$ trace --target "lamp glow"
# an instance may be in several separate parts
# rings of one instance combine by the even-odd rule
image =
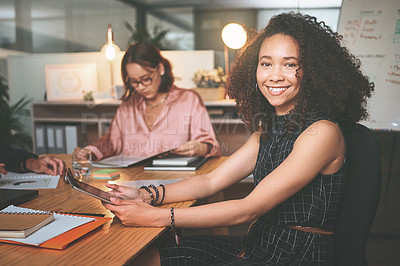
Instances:
[[[225,45],[232,49],[238,49],[242,48],[245,44],[247,40],[247,36],[246,32],[242,26],[236,23],[228,23],[223,29],[221,34],[222,38],[223,41]]]
[[[114,42],[113,32],[112,31],[111,24],[108,25],[107,36],[107,43],[102,47],[101,52],[103,52],[105,53],[105,57],[110,61],[115,59],[116,53],[121,51],[120,49]]]

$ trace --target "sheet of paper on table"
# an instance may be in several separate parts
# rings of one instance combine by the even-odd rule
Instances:
[[[30,173],[20,173],[8,172],[8,175],[2,175],[2,178],[0,180],[0,189],[15,189],[19,190],[32,189],[55,189],[58,184],[60,176],[59,175],[55,176],[48,175],[44,174]]]

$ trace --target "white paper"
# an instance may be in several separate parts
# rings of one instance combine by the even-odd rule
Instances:
[[[20,190],[29,189],[55,189],[58,184],[60,176],[59,175],[55,176],[48,175],[44,174],[30,173],[20,173],[8,172],[8,174],[1,177],[0,182],[0,189],[16,189]]]
[[[24,239],[20,238],[0,238],[0,239],[13,241],[26,244],[36,245],[36,246],[41,244],[48,240],[49,240],[70,230],[77,227],[92,221],[96,219],[93,218],[81,217],[69,215],[64,215],[55,213],[54,216],[55,220],[35,232]],[[0,211],[1,212],[15,212],[19,213],[23,212],[32,213],[45,213],[45,211],[36,210],[13,206],[15,205],[11,205]]]

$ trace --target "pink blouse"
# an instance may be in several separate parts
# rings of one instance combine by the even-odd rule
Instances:
[[[143,97],[138,94],[133,94],[127,101],[123,101],[117,110],[115,115],[106,134],[101,137],[99,141],[86,147],[94,153],[98,160],[119,154],[131,156],[139,156],[148,157],[159,153],[165,151],[176,148],[189,141],[197,141],[211,144],[212,148],[208,156],[220,156],[220,150],[208,113],[200,96],[194,90],[181,89],[174,86],[170,89],[169,94],[159,115],[152,128],[150,130],[145,123],[144,116],[146,105]]]

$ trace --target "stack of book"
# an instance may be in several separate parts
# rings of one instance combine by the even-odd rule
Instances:
[[[109,221],[112,217],[103,217],[96,214],[70,213],[66,214],[31,209],[10,205],[0,211],[0,243],[6,243],[26,245],[59,250],[66,248],[71,243],[84,235]]]
[[[153,159],[150,164],[146,165],[143,170],[148,170],[169,171],[195,171],[207,161],[207,158],[199,156],[189,157],[185,157],[173,154],[168,155],[161,158]]]
[[[116,178],[120,176],[120,170],[116,169],[103,169],[99,170],[92,172],[92,175],[94,179],[112,179]]]
[[[4,213],[0,213],[0,237],[19,238],[25,238],[38,230],[49,223],[54,221],[54,217],[53,213],[14,213],[6,212]]]

